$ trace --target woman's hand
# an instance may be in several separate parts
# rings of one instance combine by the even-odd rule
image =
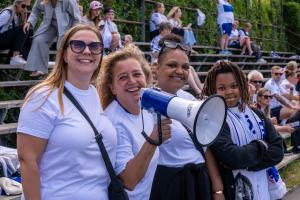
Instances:
[[[161,120],[161,124],[162,140],[163,142],[171,138],[171,129],[170,124],[172,124],[172,123],[171,119],[166,118],[168,119],[163,119]],[[157,126],[159,125],[155,125],[155,126],[150,136],[151,139],[157,142],[158,142],[158,128]]]
[[[26,33],[29,31],[31,24],[28,22],[26,22],[23,27],[23,32]]]

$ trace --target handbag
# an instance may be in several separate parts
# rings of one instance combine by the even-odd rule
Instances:
[[[109,157],[102,140],[103,139],[102,134],[98,132],[98,131],[86,113],[71,93],[65,86],[63,92],[67,97],[79,111],[91,126],[95,134],[95,138],[99,147],[101,153],[109,175],[111,182],[108,188],[108,192],[109,200],[129,200],[128,196],[125,190],[122,182],[118,179],[116,175]]]
[[[277,169],[273,166],[267,170],[268,180],[268,188],[271,200],[275,200],[283,198],[283,196],[287,193],[287,189],[285,184],[281,178],[279,173]]]

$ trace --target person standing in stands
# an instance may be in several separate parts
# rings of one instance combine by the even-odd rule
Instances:
[[[96,1],[92,1],[89,6],[89,10],[87,14],[82,18],[82,22],[85,23],[98,27],[100,27],[99,26],[101,19],[101,10],[103,7],[103,6],[100,2]]]
[[[244,74],[236,64],[228,61],[219,61],[208,71],[203,90],[203,97],[216,94],[222,96],[225,100],[228,107],[227,112],[227,116],[225,126],[216,140],[210,147],[219,164],[220,172],[223,181],[225,198],[230,200],[237,199],[270,200],[270,194],[268,188],[268,182],[267,169],[276,165],[283,159],[283,152],[282,139],[276,131],[270,120],[265,117],[263,113],[256,109],[249,108],[249,97],[247,81]]]
[[[66,31],[76,24],[81,22],[81,17],[78,5],[76,0],[36,0],[29,18],[23,27],[23,31],[26,32],[32,27],[34,28],[40,16],[43,14],[44,16],[43,20],[40,26],[35,33],[33,37],[32,47],[31,47],[27,61],[28,61],[25,66],[25,70],[32,72],[30,76],[39,76],[48,73],[48,64],[54,64],[52,63],[48,63],[49,59],[49,48],[53,42],[56,37],[57,41],[57,49],[59,48],[61,40]]]
[[[221,36],[220,41],[220,47],[221,49],[220,54],[229,55],[233,54],[231,52],[227,50],[229,39],[229,37],[231,33],[234,21],[233,7],[232,6],[229,1],[231,0],[216,0],[218,13],[217,20],[217,21]]]
[[[114,166],[116,155],[117,138],[115,129],[109,120],[104,114],[101,106],[99,96],[96,89],[92,84],[98,76],[102,57],[103,45],[99,30],[89,25],[80,24],[67,31],[62,39],[57,55],[57,65],[43,82],[31,89],[25,99],[19,118],[17,132],[17,147],[21,168],[22,182],[25,200],[48,200],[52,199],[59,200],[108,200],[108,188],[110,180],[101,152],[95,138],[95,133],[91,126],[75,106],[63,92],[66,87],[83,108],[102,137],[103,142],[111,162]]]
[[[223,185],[218,170],[216,162],[210,150],[201,146],[197,142],[193,133],[180,122],[172,119],[171,130],[172,138],[166,143],[159,147],[159,157],[158,164],[152,186],[151,196],[150,200],[209,200],[213,199],[218,200],[224,200],[223,189]],[[180,89],[187,83],[190,71],[189,55],[191,52],[191,46],[184,44],[181,37],[172,34],[161,39],[162,46],[158,58],[158,63],[156,69],[157,86],[163,91],[187,100],[197,101],[194,96]]]
[[[22,54],[25,53],[23,50],[25,43],[29,40],[30,32],[32,35],[32,31],[27,31],[29,32],[24,33],[22,28],[27,19],[27,15],[28,9],[30,5],[30,0],[15,0],[13,5],[3,9],[0,13],[0,50],[10,49],[10,54],[12,54],[10,61],[10,65],[23,65],[27,63],[22,56]],[[23,55],[23,56],[27,57],[27,55]]]
[[[157,165],[159,153],[157,146],[145,139],[143,133],[147,135],[151,141],[158,142],[158,129],[152,113],[140,108],[140,90],[150,84],[151,78],[151,74],[149,66],[142,53],[135,45],[129,45],[120,51],[114,52],[105,57],[101,70],[97,87],[104,110],[107,115],[112,122],[117,131],[118,143],[117,147],[116,166],[115,168],[116,172],[126,188],[130,200],[149,200],[150,193],[153,179]],[[162,141],[168,140],[171,137],[170,128],[171,119],[165,119],[161,121],[162,123]]]

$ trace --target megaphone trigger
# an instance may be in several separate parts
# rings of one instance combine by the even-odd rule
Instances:
[[[161,116],[158,112],[157,114],[157,123],[158,137],[158,143],[161,144],[162,144],[162,132],[161,127],[162,129],[161,125],[162,127],[161,120]]]

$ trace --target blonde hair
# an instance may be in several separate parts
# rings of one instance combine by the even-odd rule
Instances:
[[[289,61],[291,62],[288,62],[285,68],[287,69],[285,70],[296,71],[298,70],[298,66],[297,62],[293,61]]]
[[[261,98],[265,92],[269,92],[271,94],[270,90],[269,90],[265,88],[260,88],[257,93],[257,97],[260,97]],[[271,118],[270,110],[270,106],[268,104],[264,109],[264,111],[263,109],[265,115],[267,118]],[[257,103],[260,104],[260,103],[259,100],[258,102],[259,98],[257,98]]]
[[[64,110],[64,107],[62,97],[65,82],[67,79],[67,72],[68,66],[64,59],[65,50],[70,39],[76,32],[87,30],[93,32],[98,38],[100,42],[102,42],[102,38],[98,29],[90,25],[83,24],[79,24],[79,25],[73,27],[67,31],[62,39],[60,47],[57,52],[56,57],[56,63],[52,71],[47,77],[46,79],[39,84],[31,88],[29,92],[27,94],[25,98],[24,103],[25,104],[33,94],[33,93],[42,88],[44,87],[48,88],[42,92],[48,92],[47,98],[46,98],[44,102],[46,102],[47,99],[50,94],[57,88],[58,88],[58,95],[59,107],[63,114]],[[100,64],[102,59],[102,55],[101,57],[98,69],[96,69],[91,78],[91,82],[95,81],[98,75],[100,68]]]
[[[112,101],[113,101],[115,97],[110,88],[111,83],[112,85],[113,79],[113,71],[116,65],[119,61],[123,61],[128,59],[131,58],[136,59],[141,65],[141,67],[145,75],[147,84],[148,86],[151,82],[151,71],[149,66],[148,63],[144,57],[144,54],[135,45],[131,44],[127,46],[121,51],[117,51],[105,57],[103,61],[97,83],[97,89],[100,96],[101,103],[104,110]]]
[[[172,8],[169,12],[167,16],[168,19],[173,19],[175,17],[175,13],[181,8],[177,6],[176,6]],[[177,20],[179,24],[180,27],[182,25],[182,21],[179,19],[177,19]]]

